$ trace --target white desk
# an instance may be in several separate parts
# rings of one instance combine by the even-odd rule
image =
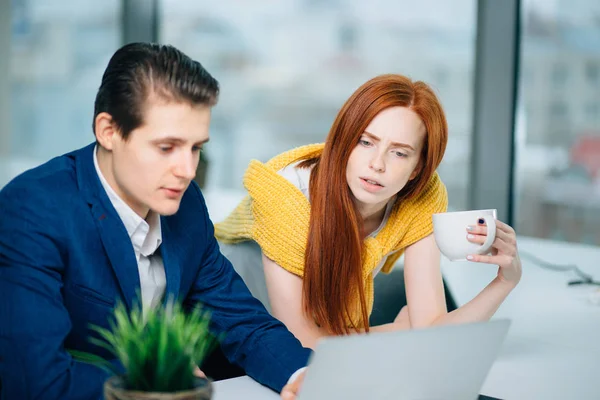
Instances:
[[[600,399],[600,385],[598,381],[600,374],[600,353],[588,353],[575,349],[542,343],[531,340],[515,338],[509,335],[501,352],[490,372],[480,392],[485,395],[511,400],[516,399],[531,400],[537,399],[576,400]],[[279,395],[245,376],[215,383],[215,393],[214,400],[231,400],[235,399],[254,400],[279,400]]]
[[[600,287],[584,286],[567,286],[567,282],[576,278],[575,273],[549,271],[540,267],[523,257],[523,276],[521,281],[498,310],[494,317],[506,317],[513,321],[510,331],[510,335],[558,345],[572,346],[586,351],[593,350],[600,353],[600,306],[592,304],[590,300]],[[531,238],[520,237],[517,242],[522,253],[529,253],[554,264],[576,264],[583,272],[593,275],[596,281],[600,281],[600,248]],[[470,263],[452,263],[445,260],[442,264],[444,276],[458,305],[462,305],[474,297],[496,275],[497,267]]]
[[[599,294],[600,287],[584,286],[567,286],[568,281],[576,278],[573,272],[557,272],[543,269],[523,257],[523,276],[521,281],[495,314],[494,318],[510,318],[512,323],[507,339],[481,390],[482,394],[507,399],[600,399],[600,306],[593,303],[593,295]],[[581,270],[594,276],[595,280],[600,280],[600,248],[521,237],[519,243],[519,250],[556,264],[576,264]],[[451,263],[444,259],[442,268],[447,283],[458,304],[462,305],[470,300],[496,275],[497,267],[470,263]]]
[[[575,276],[571,273],[547,271],[524,259],[523,263],[524,273],[520,283],[498,310],[495,317],[511,318],[512,324],[507,339],[481,390],[483,394],[504,399],[600,399],[600,305],[593,305],[588,296],[598,289],[591,287],[568,287],[567,282]],[[585,272],[592,274],[596,280],[600,280],[600,248],[527,238],[519,238],[520,251],[531,253],[550,262],[561,264],[575,263]],[[470,263],[451,263],[444,259],[442,268],[449,287],[459,305],[466,303],[478,293],[496,275],[497,267]],[[260,400],[279,399],[278,395],[247,377],[243,377],[215,383],[215,400],[231,400],[235,399]]]

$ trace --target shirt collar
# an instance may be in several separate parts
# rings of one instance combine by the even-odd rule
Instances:
[[[124,224],[136,252],[138,252],[147,257],[155,252],[162,242],[160,215],[150,210],[146,220],[143,219],[125,203],[109,184],[104,177],[99,167],[97,159],[97,154],[98,146],[95,146],[93,154],[93,159],[95,168],[102,185],[108,196],[113,206]]]

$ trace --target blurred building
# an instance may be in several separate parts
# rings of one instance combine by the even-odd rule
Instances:
[[[451,209],[466,209],[471,146],[477,1],[422,1],[374,0],[367,3],[348,0],[223,0],[219,1],[161,0],[160,41],[173,44],[201,62],[222,84],[221,99],[213,114],[212,138],[206,152],[209,163],[207,189],[241,190],[243,173],[251,157],[264,160],[291,147],[323,141],[341,105],[360,84],[380,73],[401,73],[429,83],[439,95],[449,118],[450,140],[440,172],[449,189]],[[523,0],[520,88],[517,115],[516,199],[518,206],[518,232],[600,244],[599,211],[594,202],[598,179],[573,165],[572,148],[583,138],[600,137],[600,4],[595,0]],[[66,1],[12,0],[10,66],[11,135],[9,139],[10,157],[0,161],[0,187],[16,172],[92,141],[93,98],[110,55],[120,46],[121,1],[107,0],[100,6],[93,0]],[[569,201],[562,203],[552,195],[558,188],[577,183]],[[577,234],[564,227],[571,225],[585,226]],[[540,221],[550,221],[548,213],[557,219],[548,226]]]

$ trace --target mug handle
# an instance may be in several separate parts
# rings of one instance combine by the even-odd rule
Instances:
[[[484,216],[480,218],[484,219],[487,229],[487,236],[485,241],[477,251],[478,254],[484,254],[488,253],[496,237],[496,224],[494,216]]]

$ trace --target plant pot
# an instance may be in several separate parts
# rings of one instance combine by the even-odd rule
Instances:
[[[211,400],[213,391],[211,382],[204,378],[196,378],[195,389],[170,393],[166,392],[152,392],[132,391],[124,389],[124,383],[121,376],[113,376],[106,381],[104,385],[104,396],[105,400]]]

